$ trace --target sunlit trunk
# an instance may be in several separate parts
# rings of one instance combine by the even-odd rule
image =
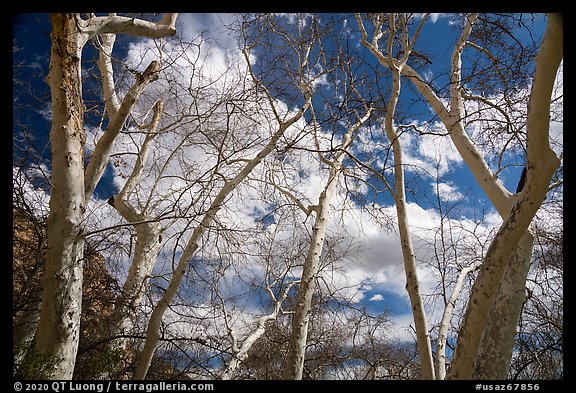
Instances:
[[[50,209],[47,224],[47,239],[48,243],[43,288],[43,302],[39,320],[36,351],[47,358],[44,378],[71,379],[73,373],[78,346],[82,293],[84,240],[82,236],[82,217],[85,209],[83,148],[85,140],[83,120],[84,112],[82,97],[82,83],[80,73],[81,66],[80,61],[83,43],[80,38],[76,16],[72,14],[52,14],[52,47],[49,73],[47,79],[52,95],[52,128],[50,134],[50,139],[52,154],[52,186],[49,205]]]

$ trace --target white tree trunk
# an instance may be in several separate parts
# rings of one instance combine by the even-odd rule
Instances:
[[[467,18],[466,24],[453,52],[450,89],[451,95],[451,109],[447,109],[431,88],[417,72],[407,65],[402,68],[402,75],[408,78],[425,98],[444,124],[449,132],[452,141],[470,169],[478,183],[504,220],[502,227],[489,250],[474,288],[460,333],[456,351],[449,372],[448,378],[471,378],[478,352],[481,335],[487,323],[487,318],[504,270],[512,252],[544,199],[550,179],[559,164],[559,160],[549,147],[550,98],[557,70],[562,58],[562,16],[550,15],[547,30],[536,63],[536,68],[528,107],[527,182],[532,182],[531,186],[526,185],[518,198],[512,194],[498,182],[466,133],[464,126],[463,97],[461,87],[461,53],[466,43],[477,15],[473,14]],[[368,42],[366,32],[358,15],[358,24],[362,33],[362,43],[371,51],[381,64],[389,68],[400,65],[397,60],[387,58],[378,50],[377,43],[379,38],[376,33],[372,42]]]
[[[387,135],[392,144],[394,164],[394,196],[405,271],[406,281],[406,288],[410,299],[415,326],[418,348],[423,379],[430,380],[435,379],[434,363],[426,317],[420,291],[415,257],[410,232],[409,222],[407,213],[402,153],[402,148],[399,137],[395,129],[394,122],[395,109],[400,95],[401,83],[400,75],[403,64],[398,67],[392,66],[392,91],[388,103],[385,121],[385,126]],[[391,25],[395,19],[391,18]]]
[[[526,282],[531,260],[534,238],[529,230],[521,239],[511,257],[501,281],[500,287],[490,313],[488,324],[483,333],[472,378],[477,380],[494,379],[502,380],[506,379],[515,342],[518,322],[526,296]]]
[[[284,379],[291,379],[298,380],[302,379],[310,311],[314,289],[314,280],[318,272],[319,261],[323,249],[331,202],[337,186],[339,176],[342,170],[342,162],[357,130],[368,120],[372,112],[372,108],[366,108],[367,112],[357,123],[350,127],[345,135],[341,149],[332,162],[322,158],[320,159],[330,165],[328,181],[319,197],[318,204],[307,209],[317,212],[313,226],[312,235],[309,249],[303,265],[303,270],[297,295],[292,322],[292,328],[287,357],[283,375]]]
[[[461,270],[459,274],[451,294],[444,310],[440,324],[438,333],[436,354],[437,358],[437,379],[442,380],[446,378],[446,346],[450,324],[456,302],[459,296],[465,279],[468,274],[476,270],[480,267],[480,263],[476,263]]]
[[[419,288],[419,282],[417,272],[416,262],[411,239],[404,192],[403,171],[400,167],[401,163],[401,153],[397,152],[401,149],[397,139],[394,145],[394,153],[395,187],[396,191],[395,200],[404,266],[406,281],[406,289],[409,295],[415,326],[420,363],[422,370],[422,379],[431,380],[435,379],[434,363],[430,339],[424,307]]]
[[[276,320],[277,315],[276,311],[268,315],[260,317],[258,320],[256,329],[246,338],[238,352],[234,353],[232,358],[221,375],[221,380],[230,380],[234,378],[236,371],[239,366],[248,356],[249,351],[253,345],[266,331],[266,322]]]
[[[160,68],[160,63],[156,61],[152,61],[145,71],[137,77],[137,79],[124,98],[121,105],[111,118],[109,123],[104,133],[98,141],[91,157],[85,173],[85,192],[87,201],[92,194],[102,176],[108,163],[113,144],[128,117],[131,113],[134,105],[149,83],[157,79]]]
[[[267,322],[276,320],[281,310],[282,304],[285,301],[292,286],[298,283],[298,281],[292,281],[285,289],[280,299],[276,299],[273,293],[271,286],[267,286],[267,290],[274,304],[274,309],[270,314],[263,316],[258,319],[256,328],[244,341],[239,349],[235,346],[235,339],[233,346],[233,356],[221,375],[222,380],[229,380],[235,377],[237,369],[243,361],[247,359],[249,351],[257,340],[265,333]]]
[[[50,87],[52,96],[52,125],[50,136],[52,155],[52,187],[49,206],[50,210],[47,223],[47,236],[48,244],[43,282],[43,302],[38,327],[36,352],[50,356],[55,366],[54,373],[44,377],[58,379],[71,379],[73,372],[78,345],[82,291],[82,261],[84,241],[81,235],[82,229],[82,217],[85,208],[83,150],[85,138],[83,123],[82,83],[80,73],[80,61],[83,44],[74,14],[53,14],[52,19],[52,46],[49,73],[46,79]]]
[[[78,14],[52,14],[52,46],[49,72],[46,80],[50,87],[52,98],[52,125],[50,136],[52,155],[52,166],[50,208],[47,225],[48,250],[43,282],[43,300],[37,332],[36,351],[53,359],[46,363],[47,371],[46,378],[72,379],[78,345],[82,292],[84,240],[82,234],[82,221],[85,205],[103,172],[99,170],[103,155],[93,155],[95,169],[86,176],[88,181],[86,193],[83,154],[85,135],[83,126],[84,106],[82,96],[81,63],[82,49],[89,38],[96,34],[125,32],[150,36],[173,35],[175,31],[174,25],[177,14],[166,14],[159,23],[140,21],[134,18],[110,17],[101,17],[82,20]],[[123,122],[119,117],[116,123]]]
[[[318,272],[319,262],[324,243],[330,205],[338,180],[338,176],[340,172],[340,165],[335,165],[331,168],[328,181],[324,189],[319,198],[318,204],[316,207],[316,217],[313,228],[310,246],[307,255],[303,264],[303,270],[297,295],[292,322],[292,327],[289,345],[289,350],[283,375],[284,379],[293,379],[298,380],[302,379],[310,311],[311,307],[312,298],[314,291],[314,279]]]
[[[563,56],[562,16],[549,15],[549,20],[540,51],[536,58],[535,70],[528,108],[527,137],[527,171],[526,182],[522,191],[513,198],[515,203],[489,248],[479,275],[474,285],[472,293],[461,328],[455,353],[448,377],[454,379],[471,379],[480,349],[480,342],[505,269],[512,253],[528,229],[532,219],[546,197],[551,178],[560,163],[558,158],[550,148],[549,143],[550,101],[557,71]],[[494,377],[484,374],[487,379]]]
[[[151,273],[161,248],[160,237],[162,226],[144,211],[139,213],[128,201],[131,193],[139,182],[156,134],[163,108],[163,101],[158,101],[154,107],[153,119],[147,127],[148,130],[144,141],[137,156],[133,170],[120,193],[110,198],[109,202],[126,220],[134,225],[136,232],[136,242],[134,257],[120,295],[117,300],[112,319],[111,337],[124,335],[131,331],[135,323],[138,309],[142,301],[146,283]],[[128,341],[122,337],[118,342],[120,348],[125,349]]]
[[[176,295],[182,281],[190,260],[197,251],[199,241],[211,224],[227,198],[235,189],[267,155],[273,151],[278,141],[289,127],[301,118],[311,102],[311,95],[307,94],[303,107],[292,117],[279,125],[279,129],[275,132],[268,143],[255,157],[250,160],[232,180],[225,182],[223,187],[213,201],[199,224],[194,230],[180,258],[167,289],[152,312],[146,333],[146,340],[144,346],[138,358],[138,363],[133,378],[137,380],[145,379],[160,338],[160,328],[163,316],[165,312]]]

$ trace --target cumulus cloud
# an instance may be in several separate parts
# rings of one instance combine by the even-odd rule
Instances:
[[[459,191],[457,186],[452,183],[444,182],[439,182],[438,184],[434,183],[432,184],[433,192],[441,197],[445,201],[449,202],[454,201],[459,201],[463,199],[464,195]]]
[[[236,125],[243,131],[224,138],[228,107],[212,108],[210,98],[237,86],[246,66],[223,26],[214,30],[227,15],[211,14],[184,14],[179,17],[183,38],[197,42],[202,33],[205,40],[201,46],[182,47],[167,39],[160,53],[153,40],[141,40],[130,44],[125,60],[129,67],[141,71],[154,59],[170,60],[172,66],[163,70],[163,78],[149,87],[149,101],[143,100],[135,113],[140,119],[149,109],[153,97],[169,98],[163,125],[173,122],[180,111],[193,106],[205,117],[198,132],[187,134],[184,124],[157,136],[154,151],[133,201],[142,208],[153,205],[157,213],[181,214],[186,220],[163,220],[166,238],[157,273],[170,273],[172,268],[172,250],[178,256],[183,244],[223,182],[214,180],[225,176],[230,179],[244,160],[255,155],[275,125],[263,116]],[[287,130],[283,143],[295,142],[298,149],[284,154],[280,148],[271,154],[228,199],[218,215],[217,228],[203,239],[203,257],[208,260],[222,256],[222,241],[233,245],[227,253],[245,252],[244,263],[226,271],[232,281],[236,276],[261,286],[266,272],[270,271],[255,241],[256,229],[262,230],[279,244],[293,245],[290,254],[293,274],[297,277],[312,227],[313,215],[307,218],[302,212],[294,213],[295,224],[283,226],[280,215],[291,202],[261,182],[268,177],[292,192],[305,206],[316,203],[327,181],[327,168],[309,148],[313,145],[312,134],[301,135],[306,123],[302,120]],[[387,300],[380,292],[367,299],[369,291],[385,289],[408,302],[399,237],[395,230],[396,215],[395,206],[379,206],[379,220],[351,201],[341,186],[333,199],[329,228],[329,240],[335,240],[331,250],[344,256],[335,267],[325,267],[320,273],[320,290],[342,300],[357,304],[364,301],[383,302]],[[419,135],[406,131],[401,137],[405,153],[406,170],[419,172],[431,177],[446,175],[464,162],[447,135]],[[434,266],[419,262],[429,260],[436,242],[440,218],[436,211],[411,202],[407,205],[417,260],[421,291],[428,296],[438,289]],[[113,183],[118,190],[122,187],[135,162],[144,134],[130,124],[114,146],[114,154],[128,153],[115,161]],[[502,222],[495,212],[487,212],[480,225],[465,218],[452,218],[450,223],[455,239],[486,236]],[[114,209],[101,200],[93,199],[88,206],[88,222],[94,229],[114,225],[122,221]],[[208,308],[199,304],[198,309],[182,308],[178,314],[168,312],[167,319],[172,329],[185,332],[194,318],[206,318]],[[393,317],[397,339],[411,339],[412,314],[401,314]],[[446,201],[460,201],[464,196],[453,181],[442,181],[435,190]],[[247,326],[254,321],[254,310],[246,306],[235,308],[236,320]],[[367,154],[375,150],[367,130],[362,130],[358,138],[361,147]],[[318,130],[318,136],[323,148],[339,139],[325,130]],[[562,146],[562,123],[553,123],[551,137]],[[197,93],[196,101],[182,93],[173,98],[174,88],[184,88]],[[87,149],[91,149],[100,130],[88,129]],[[423,130],[444,132],[443,125],[418,123]],[[231,297],[246,295],[245,287],[239,285],[228,290]],[[223,321],[219,318],[210,332],[224,331]],[[292,113],[286,104],[276,102],[282,113]],[[129,232],[122,232],[122,242],[130,244]],[[220,153],[227,156],[228,165],[219,163]],[[130,261],[130,254],[123,253],[125,268]],[[261,220],[265,215],[271,220],[266,228]],[[430,20],[435,23],[442,15],[431,14]],[[286,265],[277,266],[279,272],[285,270]],[[197,81],[205,77],[206,86]],[[38,197],[47,204],[47,196]],[[237,150],[238,142],[246,148]],[[234,76],[226,74],[234,69]],[[217,130],[211,135],[207,129]],[[198,59],[193,65],[189,59]],[[438,320],[434,313],[430,319]]]
[[[383,301],[385,300],[383,295],[379,294],[375,294],[368,300],[374,302]]]

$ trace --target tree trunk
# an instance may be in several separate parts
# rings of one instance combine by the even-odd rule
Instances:
[[[84,242],[82,235],[82,218],[85,207],[83,150],[85,139],[83,124],[84,107],[83,109],[80,69],[81,50],[83,46],[74,14],[52,14],[52,47],[49,73],[47,79],[52,95],[52,128],[50,134],[52,157],[52,187],[49,206],[50,210],[47,223],[47,235],[48,245],[43,287],[43,301],[38,328],[36,351],[51,358],[47,368],[54,364],[54,372],[47,371],[46,378],[63,379],[71,379],[73,373],[78,345],[82,295],[83,265],[82,261]]]
[[[316,212],[316,217],[313,228],[310,246],[303,265],[303,270],[292,320],[292,328],[285,368],[283,375],[284,379],[291,379],[298,380],[302,379],[310,311],[314,287],[314,279],[318,272],[319,262],[324,243],[330,205],[337,186],[339,176],[342,170],[342,164],[348,148],[351,144],[357,131],[370,117],[372,113],[372,108],[366,106],[366,113],[354,125],[350,126],[344,136],[342,146],[332,163],[321,156],[321,160],[330,165],[328,181],[319,197],[318,205],[308,208],[308,215],[312,210]]]
[[[528,230],[520,241],[511,257],[501,282],[500,287],[490,313],[488,325],[483,333],[473,375],[473,379],[483,380],[492,379],[506,380],[516,336],[518,323],[525,298],[526,282],[531,260],[534,238]]]
[[[248,357],[248,353],[252,346],[266,331],[266,322],[275,320],[279,310],[275,310],[270,314],[259,318],[256,329],[245,339],[241,347],[233,356],[221,375],[221,380],[231,380],[234,376],[239,365]]]
[[[417,344],[422,372],[422,379],[431,380],[435,379],[435,372],[430,339],[423,302],[421,297],[415,257],[411,240],[404,193],[404,184],[402,180],[401,185],[396,183],[396,207],[404,265],[406,280],[406,289],[409,295],[415,326]],[[400,149],[399,145],[398,148],[394,147],[395,164],[395,174],[402,170],[396,162],[397,156],[396,149]],[[401,194],[397,194],[401,187],[402,191]]]
[[[44,378],[71,379],[73,373],[78,346],[82,291],[84,239],[82,235],[82,220],[86,204],[101,176],[109,156],[108,142],[123,123],[124,109],[131,110],[132,89],[110,125],[112,131],[105,134],[103,143],[99,143],[89,165],[88,174],[84,172],[83,152],[85,137],[83,121],[84,107],[82,96],[81,57],[83,47],[89,38],[96,34],[121,32],[156,37],[175,34],[175,23],[177,14],[166,14],[159,23],[142,21],[132,18],[114,17],[92,17],[84,21],[78,14],[52,14],[52,43],[49,73],[45,80],[50,85],[52,100],[52,125],[50,136],[52,163],[50,210],[47,222],[47,238],[48,244],[43,282],[42,305],[38,325],[35,352],[44,359],[42,372]],[[153,79],[157,69],[148,68],[141,76],[136,88],[144,88],[146,83]]]
[[[153,145],[153,140],[156,135],[163,109],[163,101],[158,101],[154,106],[153,118],[149,125],[142,128],[147,128],[148,132],[137,156],[133,171],[119,194],[110,198],[109,203],[129,222],[134,225],[136,232],[136,242],[134,257],[120,295],[117,300],[112,319],[111,337],[125,334],[131,331],[135,323],[137,315],[136,313],[142,301],[145,286],[154,266],[161,248],[160,236],[162,229],[161,225],[144,211],[138,213],[128,200],[136,185],[140,182],[144,166]],[[120,342],[120,348],[125,349],[128,341],[122,338]]]
[[[129,333],[134,326],[137,315],[137,311],[142,301],[145,286],[154,266],[161,248],[160,238],[161,226],[158,222],[153,221],[141,223],[138,221],[151,220],[151,218],[141,214],[137,214],[133,208],[120,198],[112,197],[110,202],[129,222],[133,223],[136,230],[136,244],[134,253],[134,257],[120,295],[116,301],[116,305],[112,317],[112,322],[111,337],[119,336]],[[127,340],[120,339],[120,347],[126,349]]]
[[[522,239],[527,241],[526,233],[533,218],[546,196],[551,178],[560,163],[558,158],[549,146],[550,101],[557,71],[563,56],[562,16],[549,15],[548,24],[540,50],[536,58],[532,88],[528,104],[527,139],[527,165],[526,183],[521,193],[514,196],[515,203],[489,248],[478,277],[475,282],[470,300],[461,326],[457,345],[448,378],[457,379],[471,379],[480,349],[481,338],[486,326],[504,271],[507,267],[510,256]],[[514,283],[506,283],[504,288]],[[519,260],[524,260],[520,255]]]
[[[403,166],[403,159],[402,148],[399,137],[394,125],[395,112],[401,89],[401,71],[408,58],[409,51],[408,48],[399,66],[392,66],[392,87],[385,118],[385,130],[393,149],[394,171],[394,197],[396,209],[406,280],[406,289],[409,295],[415,325],[417,344],[422,372],[422,378],[428,380],[435,380],[435,373],[429,332],[427,326],[426,315],[419,288],[415,255],[413,249],[407,212]],[[391,16],[390,29],[394,28],[394,18]]]
[[[444,310],[440,324],[438,333],[436,354],[437,358],[437,379],[444,380],[446,376],[446,346],[451,319],[455,305],[461,291],[464,280],[468,274],[476,270],[480,267],[480,263],[478,262],[471,266],[460,271],[452,292]]]
[[[559,160],[549,146],[550,98],[557,71],[563,55],[562,15],[550,14],[547,29],[537,58],[532,88],[528,105],[527,140],[527,183],[521,193],[516,196],[508,191],[497,180],[465,131],[464,124],[465,115],[461,85],[461,53],[465,46],[477,16],[473,14],[467,20],[461,35],[456,43],[452,56],[452,69],[450,77],[450,109],[448,109],[428,84],[412,67],[402,64],[401,73],[412,82],[444,124],[454,144],[479,184],[503,219],[504,223],[489,249],[474,287],[460,332],[456,349],[449,372],[448,378],[471,378],[479,348],[480,338],[488,320],[489,312],[511,253],[526,230],[545,197],[550,179],[559,164]],[[362,44],[368,48],[382,65],[390,69],[400,66],[400,62],[383,55],[377,45],[379,37],[376,32],[370,43],[360,18],[357,14],[357,21],[362,34]]]
[[[419,289],[419,282],[417,272],[416,261],[412,243],[406,206],[402,154],[400,142],[398,137],[394,131],[387,131],[393,147],[395,186],[395,193],[394,197],[395,201],[397,216],[406,280],[406,289],[409,295],[414,320],[417,339],[417,344],[422,372],[422,379],[431,380],[435,379],[434,363],[424,307]]]
[[[33,346],[33,341],[36,335],[42,302],[40,298],[35,298],[40,296],[35,296],[34,302],[26,309],[18,320],[13,331],[13,370],[15,374],[18,370],[20,365]]]
[[[318,272],[319,262],[324,243],[330,205],[338,180],[337,179],[340,169],[339,167],[333,167],[330,171],[328,182],[320,196],[316,212],[317,216],[314,222],[310,246],[303,265],[303,269],[292,321],[292,327],[286,364],[283,375],[284,379],[293,379],[298,380],[302,379],[310,311],[314,289],[314,279]]]

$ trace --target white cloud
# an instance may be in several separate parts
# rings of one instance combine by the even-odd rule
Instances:
[[[432,182],[432,188],[434,193],[442,198],[442,200],[450,202],[451,201],[459,201],[464,198],[464,194],[458,191],[458,187],[451,183],[441,182],[437,184]]]
[[[368,300],[374,302],[380,301],[384,301],[385,300],[383,296],[384,295],[379,294],[375,294]]]
[[[428,83],[430,83],[432,80],[434,76],[434,72],[430,69],[425,69],[422,76],[423,76],[424,80]]]
[[[178,16],[178,29],[180,36],[185,40],[189,41],[197,39],[201,35],[210,40],[212,47],[218,47],[222,48],[226,51],[237,47],[237,40],[231,35],[231,31],[225,27],[234,21],[235,15],[230,13],[183,13]]]
[[[347,256],[336,268],[322,270],[323,288],[337,297],[356,303],[366,300],[366,294],[375,288],[383,288],[407,300],[402,254],[398,234],[387,230],[387,226],[395,222],[396,212],[394,206],[382,208],[379,221],[347,200],[341,188],[332,202],[333,210],[329,230],[333,240],[340,235],[347,241],[339,241],[333,249],[344,252],[353,246],[357,252]],[[159,136],[146,175],[140,184],[141,195],[134,199],[143,206],[147,201],[147,193],[154,184],[156,194],[166,196],[166,201],[157,204],[157,211],[192,208],[187,214],[192,215],[204,211],[218,189],[204,190],[218,157],[200,133],[187,135],[182,128]],[[219,16],[184,14],[181,19],[184,38],[193,39],[204,31],[222,46],[216,46],[207,40],[200,52],[193,46],[185,50],[170,41],[163,48],[163,55],[173,60],[180,70],[166,69],[164,76],[170,82],[156,81],[147,93],[168,97],[173,86],[190,87],[191,91],[201,90],[201,84],[192,78],[192,71],[212,82],[213,92],[233,86],[236,80],[232,77],[220,78],[234,63],[239,74],[243,67],[242,59],[234,49],[235,43],[229,40],[224,32],[209,30]],[[282,173],[273,164],[284,158],[271,156],[255,170],[253,178],[262,179],[266,170],[270,170],[278,183],[293,189],[305,205],[317,202],[327,179],[327,172],[314,154],[301,150],[287,154]],[[417,168],[429,176],[444,175],[463,162],[448,136],[432,135],[416,135],[406,131],[401,138],[404,146],[406,170]],[[243,183],[228,200],[218,216],[218,224],[223,228],[233,228],[241,240],[255,235],[257,217],[270,211],[275,200],[263,197],[259,181]],[[408,212],[418,261],[427,260],[439,222],[437,211],[425,209],[414,203],[408,203]],[[301,216],[301,221],[284,227],[274,222],[267,232],[277,231],[274,241],[293,242],[295,248],[308,239],[313,217]],[[493,211],[485,216],[480,226],[466,219],[451,219],[456,240],[479,232],[483,235],[502,221]],[[159,55],[151,39],[131,44],[127,56],[128,65],[141,70]],[[119,215],[103,201],[92,200],[89,206],[89,224],[95,227],[112,226],[120,221]],[[256,279],[263,276],[265,261],[250,255],[244,265],[236,267],[235,274]],[[432,267],[419,263],[418,271],[422,293],[429,294],[436,290],[437,281]],[[121,134],[114,148],[114,152],[136,152],[143,134]],[[397,338],[411,339],[412,314],[393,316]],[[463,199],[463,195],[454,183],[444,182],[439,185],[441,196],[448,201]],[[127,175],[133,166],[135,159],[131,153],[115,169],[115,184],[120,188],[126,181],[118,175],[121,170]],[[268,125],[263,116],[255,121],[263,126],[242,129],[248,139],[266,134]],[[219,231],[215,231],[212,238],[206,237],[204,253],[206,257],[218,255],[220,245],[214,238],[219,236]],[[183,93],[167,105],[167,117],[190,104]],[[190,333],[190,320],[178,320],[175,313],[167,313],[171,328]],[[197,216],[187,220],[178,221],[166,232],[167,238],[193,223]],[[192,313],[198,318],[206,317],[208,308],[181,309],[178,317]],[[287,131],[285,140],[298,139],[303,126],[303,120]],[[249,149],[231,154],[230,159],[252,157],[260,145],[256,144]],[[244,315],[235,319],[238,325],[251,323],[249,311],[239,307],[236,313]],[[562,144],[562,123],[552,123],[551,136]],[[445,131],[443,124],[417,124],[424,129]],[[366,132],[361,132],[362,149],[373,149]],[[215,318],[212,334],[225,330],[221,319]],[[299,140],[297,146],[304,149],[312,145],[309,135]],[[237,171],[238,165],[222,166],[221,173],[228,175]],[[238,248],[227,252],[251,250],[253,244],[238,242]],[[165,158],[178,146],[182,147],[165,166]],[[323,144],[333,142],[331,134],[319,136]],[[371,296],[370,301],[385,301],[384,296],[379,293]],[[195,57],[202,60],[193,69],[187,61]],[[231,150],[240,139],[230,139],[230,145],[222,145]],[[210,101],[199,101],[201,109],[209,109]],[[89,130],[88,145],[92,147],[94,130]],[[301,256],[294,252],[294,264],[301,264]],[[164,261],[167,272],[171,269],[169,255]],[[433,13],[430,18],[433,24],[442,15]],[[216,115],[211,126],[218,130],[219,120]],[[139,112],[148,111],[149,105],[142,105]],[[174,243],[165,244],[166,254]],[[287,114],[288,106],[278,103]],[[163,178],[156,181],[161,169]],[[125,256],[125,264],[129,263],[129,256]],[[233,137],[243,138],[240,132]]]
[[[429,18],[428,16],[427,22],[434,23],[432,24],[436,23],[439,19],[448,19],[448,23],[452,23],[452,22],[458,14],[442,13],[430,13]],[[414,15],[417,20],[423,19],[424,13],[417,13]]]
[[[427,134],[417,135],[408,131],[402,133],[400,138],[402,145],[404,155],[403,159],[406,171],[416,171],[421,174],[433,177],[437,175],[441,176],[458,166],[463,164],[463,160],[448,135],[442,135],[446,133],[444,125],[438,122],[430,124],[426,123],[416,122],[413,125]],[[409,125],[405,123],[402,127],[410,129]]]
[[[439,13],[431,13],[429,17],[430,21],[433,23],[435,23],[438,19],[441,14]]]

